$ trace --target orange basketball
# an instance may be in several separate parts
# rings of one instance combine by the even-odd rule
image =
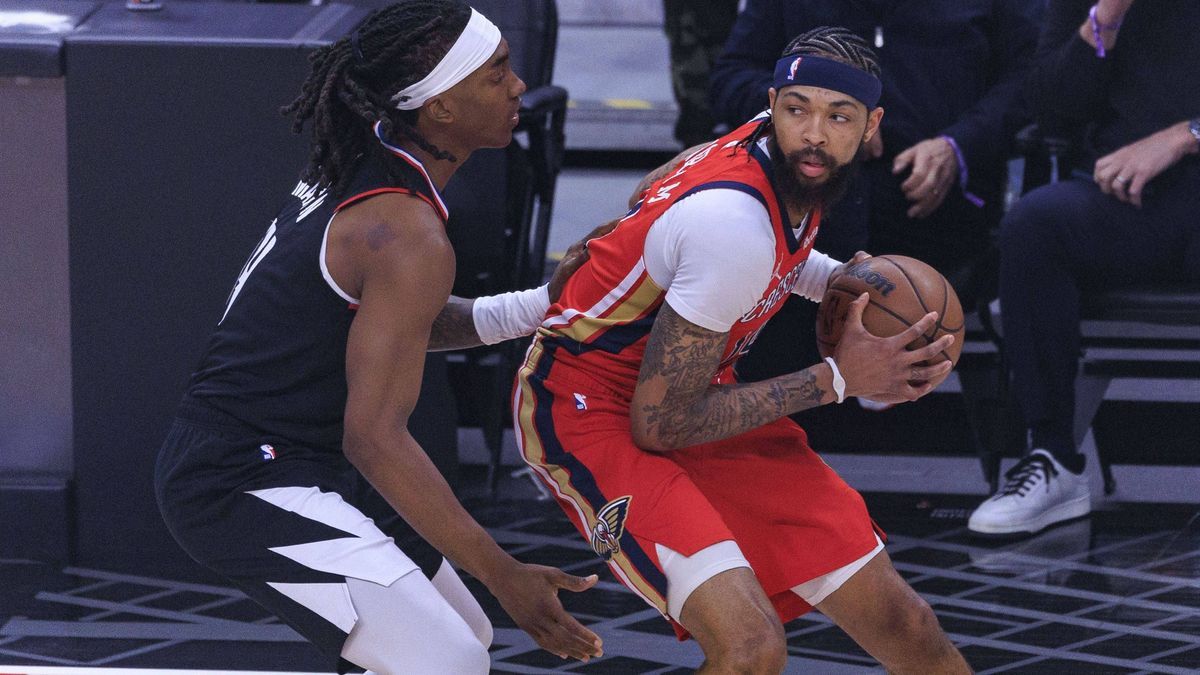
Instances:
[[[879,255],[848,268],[847,272],[835,278],[823,296],[817,318],[816,333],[820,354],[824,357],[833,355],[841,336],[849,305],[864,292],[870,293],[869,305],[864,309],[862,320],[866,330],[877,337],[889,337],[904,331],[930,311],[938,312],[938,320],[933,329],[908,345],[910,350],[925,346],[948,333],[954,335],[956,341],[940,355],[956,364],[963,348],[964,320],[961,304],[951,285],[937,270],[916,259],[897,255]]]

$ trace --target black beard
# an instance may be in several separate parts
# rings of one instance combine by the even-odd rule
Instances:
[[[815,209],[826,209],[844,196],[851,180],[856,174],[865,153],[861,143],[852,160],[842,166],[822,149],[810,147],[785,155],[772,134],[769,140],[769,152],[774,171],[774,186],[778,194],[790,208],[804,213]],[[828,168],[828,178],[822,182],[817,182],[797,171],[794,167],[805,160],[822,162]]]

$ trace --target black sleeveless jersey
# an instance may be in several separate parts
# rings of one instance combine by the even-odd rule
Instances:
[[[400,161],[392,173],[403,180],[392,180],[382,161],[361,161],[344,199],[336,200],[329,193],[301,182],[294,190],[243,267],[226,302],[225,309],[198,368],[189,382],[186,399],[221,411],[258,433],[316,449],[340,452],[347,391],[345,364],[348,333],[357,308],[357,299],[336,285],[325,264],[325,241],[329,225],[339,210],[376,194],[394,192],[412,194],[428,202],[446,221],[447,209],[421,163],[403,150],[383,143]]]

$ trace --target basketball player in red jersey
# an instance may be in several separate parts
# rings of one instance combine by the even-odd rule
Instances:
[[[808,446],[805,433],[787,415],[855,395],[895,402],[916,400],[948,375],[951,364],[921,365],[951,343],[950,335],[910,353],[904,346],[933,326],[932,312],[899,336],[883,339],[868,335],[860,322],[867,295],[855,300],[836,356],[802,371],[757,383],[737,384],[732,366],[790,292],[819,301],[829,281],[844,266],[811,249],[824,207],[838,197],[863,145],[878,130],[880,85],[875,57],[861,40],[844,29],[820,28],[797,37],[777,64],[769,112],[696,151],[652,183],[614,231],[589,243],[590,258],[570,280],[540,327],[518,377],[513,409],[522,455],[556,496],[568,516],[618,578],[671,621],[681,637],[693,635],[707,657],[701,672],[780,673],[787,661],[782,624],[816,606],[893,673],[962,673],[971,670],[941,629],[930,608],[896,573],[862,501]]]
[[[195,560],[225,577],[334,659],[383,675],[422,673],[483,674],[490,669],[491,623],[446,559],[480,580],[518,624],[548,651],[585,660],[600,653],[599,638],[565,612],[556,594],[561,590],[582,591],[596,583],[549,567],[524,564],[509,556],[468,514],[406,428],[418,396],[426,350],[464,347],[531,334],[558,293],[562,274],[547,288],[472,300],[449,297],[456,262],[444,229],[448,213],[439,192],[474,149],[510,144],[525,86],[510,68],[509,48],[496,26],[460,0],[407,0],[374,13],[347,38],[313,51],[311,72],[299,97],[283,112],[294,113],[297,132],[310,120],[313,128],[311,163],[239,275],[198,370],[193,375],[156,465],[156,495],[166,523],[177,541]],[[398,547],[408,530],[405,520],[424,540]]]

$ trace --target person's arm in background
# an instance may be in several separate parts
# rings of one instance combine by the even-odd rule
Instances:
[[[744,123],[766,108],[768,91],[774,66],[782,50],[793,36],[786,35],[783,18],[782,0],[748,0],[743,11],[739,14],[722,54],[713,65],[710,76],[710,101],[715,119],[735,127]]]
[[[971,194],[970,175],[995,175],[994,167],[1004,164],[1010,148],[1010,140],[1029,119],[1023,92],[1033,64],[1042,12],[1042,0],[1005,0],[995,4],[994,31],[990,37],[989,89],[961,117],[934,138],[924,140],[900,153],[894,161],[893,169],[897,174],[912,166],[910,174],[901,187],[912,204],[909,217],[923,218],[938,208],[956,182],[976,202]]]
[[[1087,121],[1105,107],[1107,88],[1111,73],[1112,58],[1098,58],[1095,45],[1082,37],[1081,31],[1086,23],[1092,0],[1051,0],[1047,5],[1043,27],[1029,81],[1030,98],[1036,116],[1050,116],[1073,121]],[[1127,8],[1129,0],[1117,0]]]

